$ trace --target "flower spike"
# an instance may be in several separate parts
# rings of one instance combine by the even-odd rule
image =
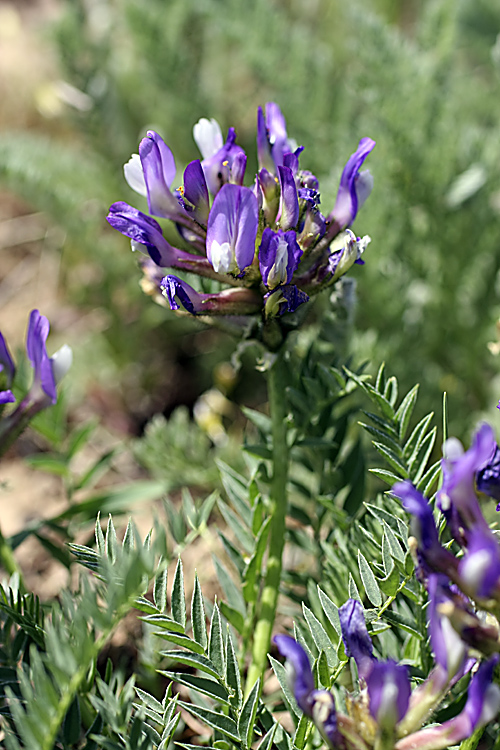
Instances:
[[[371,184],[370,174],[359,170],[375,143],[365,137],[343,171],[335,213],[325,218],[318,208],[321,202],[318,179],[309,171],[300,167],[299,160],[304,149],[289,138],[283,113],[277,103],[269,102],[257,112],[257,151],[259,167],[251,188],[244,186],[247,156],[236,142],[236,130],[230,126],[225,140],[216,120],[203,118],[194,125],[193,135],[203,158],[191,161],[186,167],[182,186],[172,189],[176,173],[175,157],[158,133],[150,130],[124,169],[125,177],[131,188],[148,199],[149,216],[123,202],[112,204],[107,222],[132,240],[132,249],[147,255],[160,268],[192,273],[232,287],[234,291],[201,298],[192,286],[174,282],[160,286],[167,276],[140,258],[139,265],[144,269],[143,289],[164,307],[166,300],[192,314],[211,315],[237,315],[240,319],[226,322],[228,328],[255,336],[271,351],[276,351],[303,316],[299,315],[294,323],[281,316],[293,313],[311,297],[337,282],[355,263],[362,264],[362,254],[371,239],[357,237],[347,228],[369,191]],[[171,220],[182,241],[181,249],[170,244],[170,239],[154,216]],[[250,327],[242,315],[255,315]]]

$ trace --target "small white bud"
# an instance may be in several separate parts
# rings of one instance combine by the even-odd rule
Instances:
[[[58,384],[70,369],[73,361],[73,355],[71,347],[65,343],[50,359],[52,366],[52,370],[56,384]]]

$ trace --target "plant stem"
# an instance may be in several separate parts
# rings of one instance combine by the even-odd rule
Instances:
[[[17,573],[19,577],[19,588],[22,593],[25,590],[21,571],[15,559],[11,548],[0,529],[0,563],[3,567],[9,576],[11,576]]]
[[[262,676],[267,666],[267,659],[275,617],[281,579],[283,551],[284,547],[287,504],[288,453],[286,417],[287,412],[286,395],[287,372],[284,358],[285,346],[278,351],[275,361],[268,372],[268,393],[271,422],[272,444],[272,474],[270,498],[270,507],[271,523],[265,584],[262,593],[257,623],[255,627],[251,662],[248,672],[245,692],[247,696],[254,685]]]

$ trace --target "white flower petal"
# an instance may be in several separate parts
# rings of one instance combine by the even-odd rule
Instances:
[[[55,382],[59,383],[69,370],[73,361],[73,355],[71,347],[65,343],[50,359]]]
[[[147,196],[147,190],[140,158],[138,154],[133,154],[128,162],[124,166],[124,175],[127,182],[132,189],[140,195]]]
[[[202,155],[203,159],[208,159],[220,150],[224,143],[220,126],[215,119],[208,120],[207,118],[202,118],[193,126],[193,137]]]
[[[215,271],[217,272],[228,273],[235,270],[236,266],[234,255],[232,251],[231,246],[228,242],[224,242],[220,245],[215,239],[212,243],[210,251],[210,260]]]

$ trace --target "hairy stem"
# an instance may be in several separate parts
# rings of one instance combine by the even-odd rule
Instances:
[[[257,680],[262,677],[267,665],[267,657],[275,618],[281,578],[287,504],[288,455],[286,417],[286,388],[287,376],[284,358],[284,347],[282,347],[268,373],[268,392],[272,434],[272,462],[273,466],[270,499],[270,508],[271,522],[266,575],[254,635],[251,663],[248,672],[246,686],[247,696]]]

